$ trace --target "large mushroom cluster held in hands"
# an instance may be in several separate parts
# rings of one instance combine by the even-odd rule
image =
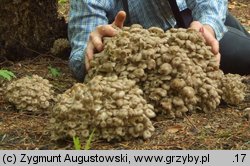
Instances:
[[[58,102],[53,111],[53,118],[50,120],[52,129],[52,138],[56,140],[62,138],[62,136],[77,136],[85,138],[90,136],[91,131],[95,129],[95,138],[101,138],[109,140],[115,139],[119,140],[124,139],[129,139],[135,137],[140,137],[147,138],[151,137],[154,127],[149,119],[155,116],[152,105],[148,104],[142,96],[143,92],[136,85],[135,81],[126,79],[127,78],[120,79],[116,76],[105,77],[97,76],[86,84],[76,84],[70,89],[63,94],[58,96]]]
[[[219,82],[225,76],[220,70],[214,54],[211,52],[211,48],[205,44],[205,42],[198,32],[192,29],[174,29],[164,32],[162,29],[154,27],[148,29],[144,29],[139,25],[132,25],[131,27],[127,27],[120,31],[116,37],[105,39],[105,48],[103,52],[96,55],[94,59],[91,63],[91,68],[86,79],[86,82],[96,75],[115,75],[135,80],[142,90],[147,101],[155,106],[155,111],[165,113],[174,117],[182,117],[185,112],[197,110],[202,110],[206,112],[216,109],[220,102],[222,93]]]
[[[24,111],[28,111],[37,112],[46,111],[50,108],[51,104],[50,102],[54,99],[54,91],[52,90],[52,86],[49,82],[49,81],[37,75],[33,75],[31,76],[27,76],[14,81],[7,86],[6,91],[6,95],[5,93],[6,98],[9,102],[14,104],[18,110]]]
[[[150,118],[156,114],[160,115],[165,114],[173,118],[178,117],[182,118],[187,112],[193,112],[197,110],[201,110],[205,112],[210,112],[216,109],[222,99],[232,104],[238,103],[244,99],[244,93],[245,85],[240,81],[236,81],[234,77],[226,77],[220,69],[217,61],[209,46],[206,45],[204,40],[197,31],[190,29],[172,29],[165,32],[161,28],[153,27],[148,29],[144,29],[139,25],[135,24],[130,27],[123,27],[116,36],[104,39],[104,51],[95,55],[94,58],[90,63],[91,67],[85,79],[85,84],[78,84],[64,94],[59,96],[58,103],[54,109],[52,121],[53,138],[57,139],[65,135],[80,135],[85,137],[89,135],[90,129],[96,128],[98,136],[107,140],[136,137],[140,136],[148,139],[154,129],[151,123]],[[237,94],[233,93],[222,93],[231,90],[232,86]],[[226,85],[225,81],[233,81],[232,85]],[[119,85],[114,87],[112,84]]]

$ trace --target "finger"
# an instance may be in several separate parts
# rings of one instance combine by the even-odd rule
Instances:
[[[89,61],[87,56],[85,56],[85,60],[84,64],[85,62],[85,67],[87,71],[89,70],[90,66]]]
[[[192,29],[196,29],[195,30],[199,31],[202,26],[202,24],[198,21],[193,21],[190,25],[191,30]]]
[[[220,66],[221,54],[219,53],[217,54],[216,55],[216,61],[217,59],[218,66]]]
[[[211,50],[216,56],[219,52],[219,43],[212,34],[203,27],[201,27],[199,31],[200,31],[206,41],[207,44],[212,47],[212,50]]]
[[[99,52],[101,52],[103,49],[103,44],[102,39],[99,34],[98,34],[94,32],[93,31],[90,35],[90,42],[92,42],[92,45],[93,43],[95,49]]]
[[[105,37],[112,37],[116,35],[117,34],[117,30],[116,30],[110,25],[100,25],[102,26],[98,26],[97,29],[96,27],[97,33],[93,34],[95,35],[99,34],[98,35],[100,38]]]
[[[215,55],[219,53],[219,42],[216,40],[212,40],[209,45],[212,47],[212,51]]]
[[[119,13],[117,14],[113,23],[113,25],[118,26],[116,27],[122,28],[126,19],[126,13],[123,11],[119,11],[121,12],[117,12]]]
[[[94,49],[95,49],[92,43],[89,42],[86,48],[86,55],[85,55],[88,59],[88,61],[92,60],[94,55]]]

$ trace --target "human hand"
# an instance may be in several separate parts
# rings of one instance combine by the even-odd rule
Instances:
[[[219,43],[217,39],[215,37],[215,33],[213,29],[210,25],[206,25],[206,24],[204,25],[202,24],[198,21],[194,21],[190,24],[190,28],[194,29],[200,32],[204,38],[206,42],[210,47],[211,45],[212,50],[211,50],[215,56],[218,63],[219,64],[220,64],[221,54],[219,52]]]
[[[114,22],[111,24],[107,25],[103,25],[97,26],[95,30],[94,31],[90,33],[89,40],[87,44],[86,51],[85,60],[85,64],[87,71],[90,67],[90,63],[89,62],[93,59],[94,53],[102,51],[104,47],[103,42],[103,37],[112,37],[116,35],[117,31],[111,26],[116,26],[120,28],[122,28],[124,24],[124,22],[126,18],[126,14],[124,11],[120,11],[116,16]]]

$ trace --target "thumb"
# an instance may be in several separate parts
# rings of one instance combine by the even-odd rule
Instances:
[[[200,30],[200,29],[203,25],[198,21],[193,21],[190,25],[190,27],[188,28],[194,29],[198,31]]]
[[[124,24],[126,17],[126,13],[123,11],[119,11],[121,12],[117,12],[119,13],[117,14],[113,23],[113,25],[118,26],[116,27],[122,28]]]
[[[201,32],[207,43],[209,45],[212,47],[212,51],[216,56],[219,52],[219,43],[213,35],[207,30],[205,29],[207,28],[201,27],[199,31]]]

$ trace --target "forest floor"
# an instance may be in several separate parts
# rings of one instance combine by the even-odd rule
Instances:
[[[245,81],[248,87],[246,100],[240,105],[236,106],[222,105],[215,111],[208,113],[196,113],[181,119],[171,120],[163,117],[153,121],[156,130],[151,139],[145,141],[141,139],[136,139],[128,141],[116,142],[107,142],[103,140],[97,140],[92,142],[91,149],[189,149],[246,149],[250,150],[250,111],[243,111],[250,107],[250,76],[247,81]],[[0,149],[74,149],[72,140],[61,142],[55,142],[50,140],[50,133],[47,129],[49,120],[49,115],[45,114],[35,114],[17,111],[14,106],[4,100],[4,96],[5,84],[10,82],[0,79]],[[9,70],[15,74],[17,78],[28,75],[37,74],[47,79],[53,84],[55,92],[59,95],[76,83],[69,70],[67,60],[63,59],[47,54],[41,54],[35,58],[22,60],[17,62],[5,61],[0,61],[1,68]],[[230,3],[229,8],[236,17],[243,23],[246,28],[250,31],[250,7],[249,0],[234,0]],[[58,69],[61,74],[57,77],[53,76],[49,69],[49,66]],[[63,4],[60,11],[64,16],[68,11],[68,4]],[[80,140],[84,146],[86,140]]]

